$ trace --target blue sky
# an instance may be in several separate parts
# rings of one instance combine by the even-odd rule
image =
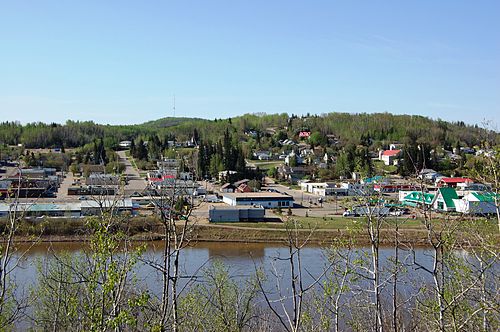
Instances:
[[[262,112],[272,113],[383,112],[417,114],[454,121],[459,120],[474,124],[487,119],[499,123],[500,103],[500,1],[273,1],[269,0],[235,1],[88,1],[0,1],[0,121],[40,121],[93,120],[100,123],[123,124],[137,123],[172,115],[173,94],[176,96],[176,116],[212,118],[225,118],[245,113]]]

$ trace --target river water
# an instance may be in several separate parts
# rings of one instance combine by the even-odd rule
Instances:
[[[194,246],[185,248],[182,252],[181,259],[181,268],[183,276],[202,275],[202,269],[210,266],[216,260],[222,261],[229,269],[231,275],[235,278],[246,278],[253,275],[258,267],[266,274],[265,288],[274,296],[278,296],[275,292],[276,279],[275,272],[283,286],[283,292],[289,292],[290,272],[286,261],[281,259],[288,257],[288,248],[282,245],[267,243],[199,243]],[[36,288],[37,284],[37,262],[49,259],[55,254],[66,252],[73,254],[80,254],[87,249],[83,243],[56,243],[52,244],[42,243],[31,248],[16,270],[14,270],[13,279],[17,286],[19,296],[24,296],[28,290]],[[316,246],[307,246],[301,251],[305,285],[311,283],[315,278],[320,277],[328,264],[324,248]],[[430,276],[421,270],[411,266],[409,252],[403,250],[400,254],[402,260],[406,257],[409,268],[405,278],[407,282],[402,281],[400,291],[408,294],[424,283],[430,282]],[[160,277],[156,271],[145,263],[139,263],[136,267],[135,272],[140,284],[154,294],[160,294],[161,290]],[[147,260],[159,260],[161,256],[162,242],[150,242],[143,256]],[[415,258],[419,263],[428,268],[432,268],[432,256],[430,250],[418,247],[415,251]],[[381,265],[383,269],[389,269],[391,265],[390,259],[394,254],[394,248],[382,248],[380,251]],[[369,247],[357,248],[359,256],[369,252]]]

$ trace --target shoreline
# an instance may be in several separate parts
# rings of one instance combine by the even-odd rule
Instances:
[[[196,225],[192,233],[191,242],[222,243],[279,243],[284,244],[287,240],[287,234],[285,229],[279,229],[267,228],[263,229],[228,225]],[[319,229],[313,231],[311,236],[311,230],[299,230],[298,235],[300,240],[305,241],[309,236],[308,243],[320,245],[330,244],[334,239],[353,240],[355,245],[370,245],[368,233],[360,232],[353,233],[345,229]],[[35,242],[44,243],[82,243],[88,241],[88,235],[53,235],[29,236],[14,236],[14,243],[31,243]],[[427,232],[424,230],[412,229],[399,229],[399,240],[401,245],[424,246],[428,245]],[[157,232],[151,231],[134,234],[130,236],[131,241],[138,242],[148,242],[159,241],[163,239],[163,235]],[[394,245],[395,241],[395,231],[391,229],[381,229],[380,238],[380,244],[384,246]],[[460,233],[457,234],[459,244],[467,244],[477,245],[477,243],[469,243],[464,239],[460,239]],[[500,235],[493,235],[500,240]]]

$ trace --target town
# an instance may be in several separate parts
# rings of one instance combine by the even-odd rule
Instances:
[[[467,167],[475,162],[493,157],[495,150],[458,141],[455,147],[431,146],[428,142],[404,141],[377,140],[362,133],[357,144],[352,144],[352,137],[348,137],[349,144],[333,132],[312,130],[303,123],[314,123],[317,117],[291,117],[280,119],[287,125],[259,130],[248,127],[243,132],[231,134],[231,119],[222,123],[223,138],[211,146],[194,127],[191,135],[183,135],[184,141],[176,139],[174,131],[165,138],[150,134],[150,140],[134,137],[105,146],[101,138],[83,147],[67,148],[60,146],[53,147],[31,148],[20,143],[16,145],[4,145],[0,171],[0,217],[9,215],[13,206],[27,218],[80,218],[101,213],[103,208],[113,207],[115,213],[126,213],[132,216],[160,214],[167,207],[158,205],[159,197],[176,194],[192,206],[192,219],[199,223],[263,222],[276,223],[292,216],[319,218],[343,217],[354,218],[374,213],[382,216],[419,218],[423,207],[441,213],[487,217],[496,216],[498,209],[498,187],[480,174],[475,175]],[[246,121],[267,116],[247,116],[233,121]],[[360,198],[377,197],[377,202],[368,204]],[[435,165],[436,170],[426,165]]]

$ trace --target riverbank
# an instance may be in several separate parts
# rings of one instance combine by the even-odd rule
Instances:
[[[190,239],[191,243],[202,242],[223,242],[246,243],[285,243],[289,237],[286,228],[270,228],[270,224],[265,227],[251,227],[251,225],[240,226],[236,224],[196,224],[190,227]],[[366,245],[370,243],[370,239],[366,230],[359,227],[347,228],[333,229],[298,229],[296,233],[301,241],[307,240],[309,244],[328,245],[337,239],[346,240],[353,240],[355,245]],[[15,242],[85,242],[89,239],[87,234],[45,234],[39,235],[19,235],[15,237]],[[428,244],[428,234],[425,229],[407,228],[401,228],[398,232],[398,240],[402,245],[423,246]],[[141,242],[163,240],[161,225],[149,225],[150,230],[130,233],[131,240]],[[382,228],[380,232],[380,241],[382,245],[394,245],[396,237],[396,231],[392,228]],[[457,232],[456,237],[459,243],[465,243],[477,246],[477,242],[464,232]],[[500,241],[500,234],[492,234],[499,243]]]

